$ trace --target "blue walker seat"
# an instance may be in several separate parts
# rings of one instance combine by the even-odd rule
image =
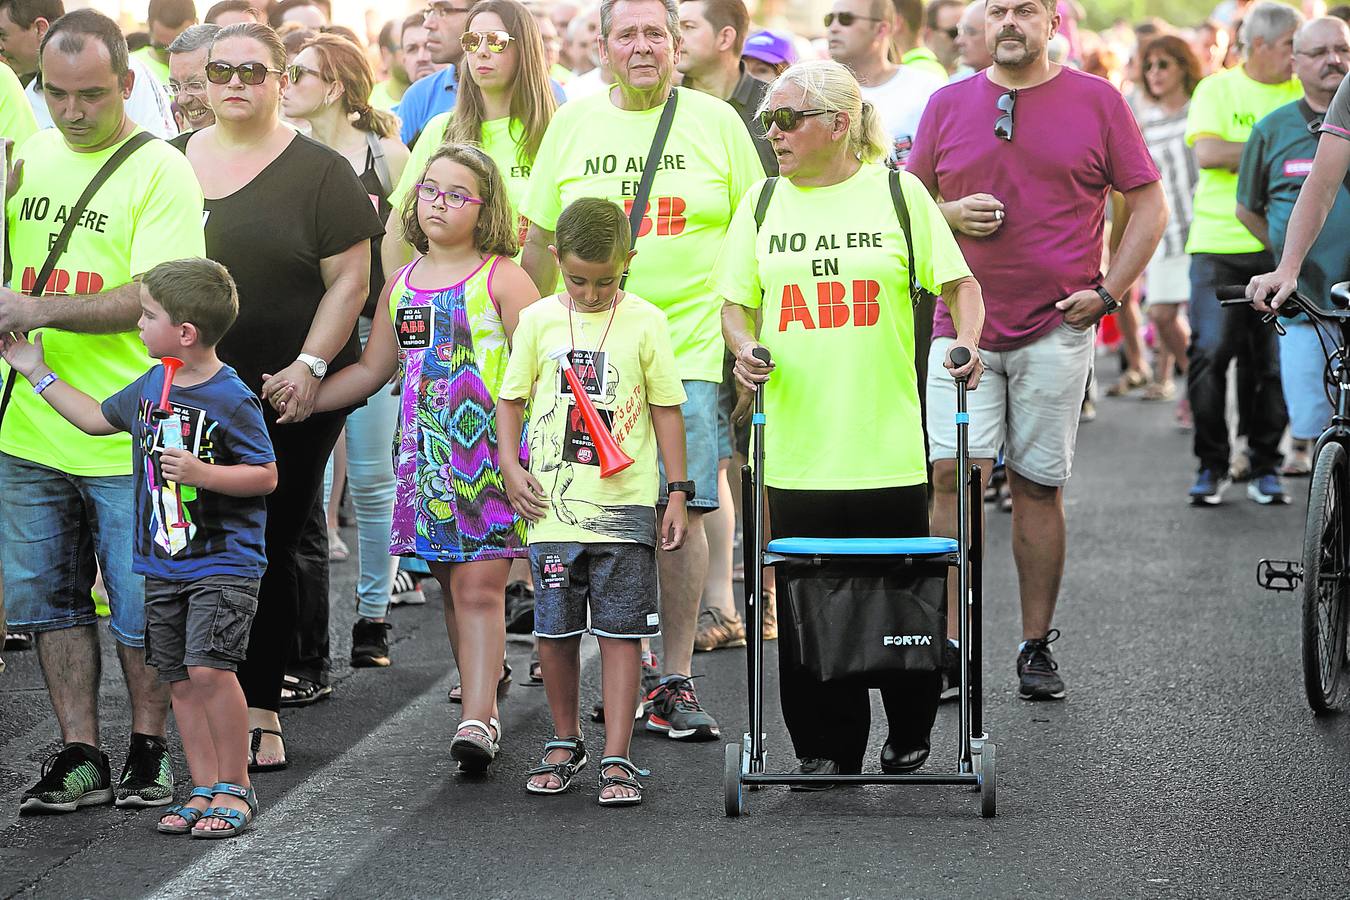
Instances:
[[[801,556],[900,556],[919,557],[948,555],[958,553],[958,540],[944,537],[917,537],[911,538],[877,539],[793,538],[783,538],[770,541],[767,547],[769,553],[790,557]]]

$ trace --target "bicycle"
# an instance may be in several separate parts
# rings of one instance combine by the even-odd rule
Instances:
[[[1320,306],[1295,292],[1276,311],[1262,319],[1285,333],[1277,318],[1306,314],[1317,329],[1327,359],[1323,382],[1334,412],[1329,425],[1316,442],[1301,560],[1259,560],[1256,580],[1263,589],[1279,592],[1301,591],[1301,630],[1303,679],[1307,700],[1315,715],[1335,710],[1342,678],[1350,664],[1346,627],[1350,621],[1350,522],[1346,507],[1350,494],[1350,282],[1340,282],[1330,290],[1331,308]],[[1221,306],[1247,305],[1244,285],[1219,290]]]

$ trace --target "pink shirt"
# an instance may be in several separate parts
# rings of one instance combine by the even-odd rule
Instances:
[[[1006,91],[981,73],[938,90],[932,97],[922,117],[907,168],[944,200],[955,200],[977,193],[989,193],[1004,203],[1006,219],[991,237],[977,238],[957,233],[957,242],[982,289],[987,316],[980,346],[999,353],[1030,344],[1060,325],[1064,316],[1053,304],[1073,293],[1100,284],[1105,208],[1111,189],[1126,192],[1161,179],[1123,96],[1106,80],[1066,67],[1047,83],[1017,91],[1012,142],[1000,140],[994,134],[998,98]],[[938,303],[933,335],[951,337],[956,335],[945,305]]]

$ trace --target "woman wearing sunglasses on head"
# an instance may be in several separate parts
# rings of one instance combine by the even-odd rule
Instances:
[[[284,46],[271,28],[251,22],[222,28],[213,42],[206,63],[207,101],[217,116],[215,125],[174,139],[193,167],[206,198],[204,228],[208,256],[226,266],[237,283],[240,315],[217,349],[250,388],[266,396],[269,376],[299,385],[288,405],[305,424],[278,428],[273,410],[264,410],[277,457],[278,487],[267,499],[266,566],[246,660],[238,674],[248,700],[254,750],[251,764],[264,769],[286,765],[278,718],[283,676],[296,632],[299,599],[298,556],[308,528],[323,527],[309,517],[320,492],[325,465],[345,420],[347,410],[309,416],[322,377],[356,361],[360,352],[355,325],[370,288],[370,241],[382,233],[379,219],[352,166],[336,151],[297,133],[279,120],[280,97],[286,83]],[[327,597],[327,584],[310,586]]]
[[[330,33],[317,35],[304,45],[288,69],[288,84],[283,94],[282,111],[291,120],[309,125],[311,137],[343,155],[354,170],[382,221],[390,215],[390,198],[410,155],[398,136],[398,119],[369,105],[374,76],[362,49],[345,37]],[[357,526],[359,571],[357,587],[358,621],[353,625],[352,665],[362,667],[389,665],[387,615],[394,570],[387,543],[393,509],[395,486],[388,446],[395,428],[397,398],[387,390],[372,394],[366,405],[350,414],[341,444],[346,450],[346,469]],[[386,280],[381,258],[379,238],[372,239],[369,290],[357,325],[362,345],[369,339],[378,298]],[[342,466],[328,466],[323,496],[328,499],[328,526],[331,547],[341,546],[336,536],[338,499],[342,492]]]
[[[481,0],[471,7],[460,42],[464,52],[455,110],[432,118],[414,148],[412,159],[395,193],[397,207],[412,191],[415,176],[442,142],[478,144],[493,160],[502,174],[513,210],[518,210],[527,186],[533,162],[558,103],[550,86],[542,38],[532,13],[518,0]],[[383,246],[390,266],[411,260],[412,249],[405,239],[397,221],[389,221]]]
[[[984,316],[981,294],[942,215],[920,182],[908,173],[891,174],[883,164],[889,144],[875,108],[863,101],[858,82],[837,62],[815,61],[793,65],[775,80],[761,110],[761,122],[780,162],[781,179],[751,186],[738,208],[708,283],[724,298],[723,331],[741,383],[766,390],[766,478],[770,516],[776,536],[840,538],[897,538],[929,535],[925,448],[916,365],[916,329],[910,293],[909,242],[918,285],[942,296],[958,326],[957,344],[969,350],[971,362],[950,372],[976,386],[982,368],[977,347]],[[779,617],[780,698],[803,774],[859,773],[868,739],[871,701],[866,687],[817,681],[798,658],[796,625],[790,612]],[[914,771],[925,763],[940,690],[940,672],[889,678],[881,691],[891,729],[881,755],[882,770],[893,774]],[[913,228],[903,234],[889,181],[897,177]],[[752,353],[761,346],[770,349],[772,365],[764,365]],[[774,188],[757,226],[756,215],[769,184]]]

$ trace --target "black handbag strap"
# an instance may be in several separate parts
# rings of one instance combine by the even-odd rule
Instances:
[[[30,296],[37,297],[42,296],[59,259],[66,249],[75,227],[89,203],[101,187],[132,153],[156,138],[149,132],[139,131],[126,141],[113,155],[108,158],[88,184],[72,208],[35,279]],[[0,427],[10,403],[14,387],[16,372],[12,367],[7,375],[0,401]]]
[[[638,189],[629,216],[631,239],[630,249],[636,245],[641,224],[646,215],[647,207],[656,172],[672,125],[678,98],[678,90],[673,87],[665,104],[644,165]],[[626,270],[620,280],[620,290],[624,288],[628,275]]]

